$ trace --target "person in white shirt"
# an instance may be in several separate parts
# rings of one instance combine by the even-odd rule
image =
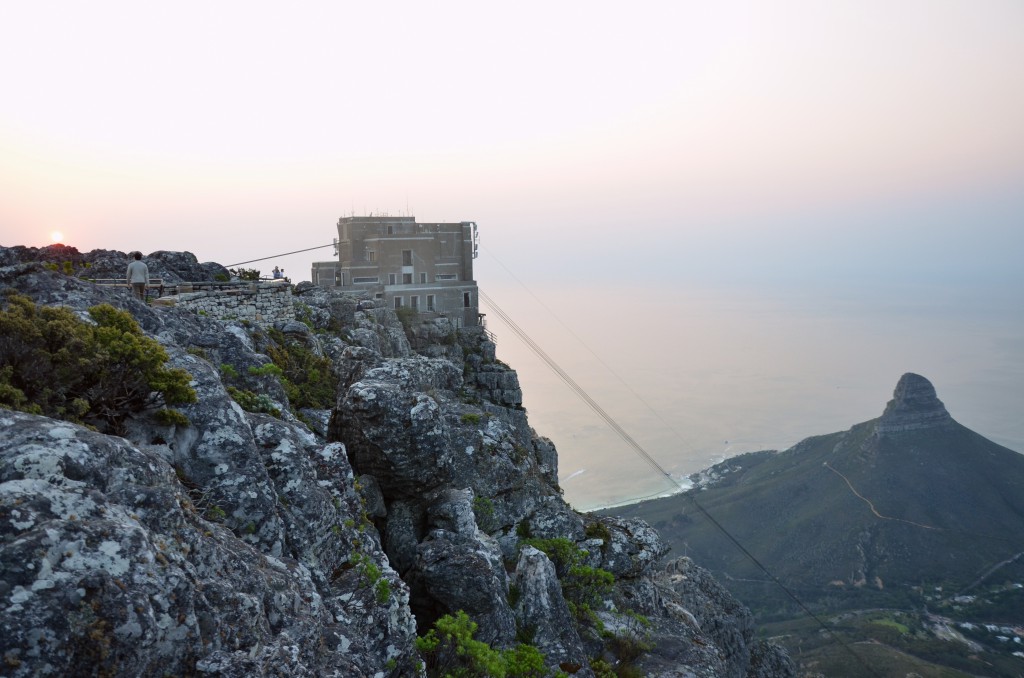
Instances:
[[[141,300],[145,301],[146,288],[149,282],[149,276],[147,264],[141,261],[142,256],[141,252],[134,252],[134,261],[130,262],[127,269],[127,279],[135,295]]]

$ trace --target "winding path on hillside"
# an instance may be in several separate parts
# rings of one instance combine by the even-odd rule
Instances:
[[[871,501],[859,493],[848,478],[843,473],[832,467],[827,461],[822,464],[831,471],[843,479],[853,494],[867,504],[873,514],[877,517],[881,519],[905,523],[928,530],[944,530],[941,528],[927,525],[904,519],[884,515],[879,512]]]

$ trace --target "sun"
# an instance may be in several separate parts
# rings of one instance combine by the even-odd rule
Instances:
[[[55,243],[61,243],[64,238],[63,234],[60,230],[55,230],[50,234],[51,240]]]

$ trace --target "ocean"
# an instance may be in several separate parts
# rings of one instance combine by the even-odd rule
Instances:
[[[566,498],[577,510],[594,510],[678,490],[688,475],[740,453],[766,449],[785,449],[807,437],[841,431],[881,414],[902,373],[915,372],[929,379],[954,419],[997,443],[1024,454],[1024,301],[1021,290],[984,286],[823,287],[697,286],[647,287],[547,287],[542,298],[518,286],[485,286],[488,294],[656,463],[650,464],[491,313],[487,327],[497,336],[498,357],[518,371],[531,426],[554,442],[559,454],[559,479]]]

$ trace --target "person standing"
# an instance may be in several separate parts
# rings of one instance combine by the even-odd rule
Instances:
[[[141,261],[142,257],[141,252],[134,252],[134,261],[130,262],[127,269],[127,279],[134,293],[140,300],[145,301],[146,288],[149,282],[149,276],[147,264]]]

